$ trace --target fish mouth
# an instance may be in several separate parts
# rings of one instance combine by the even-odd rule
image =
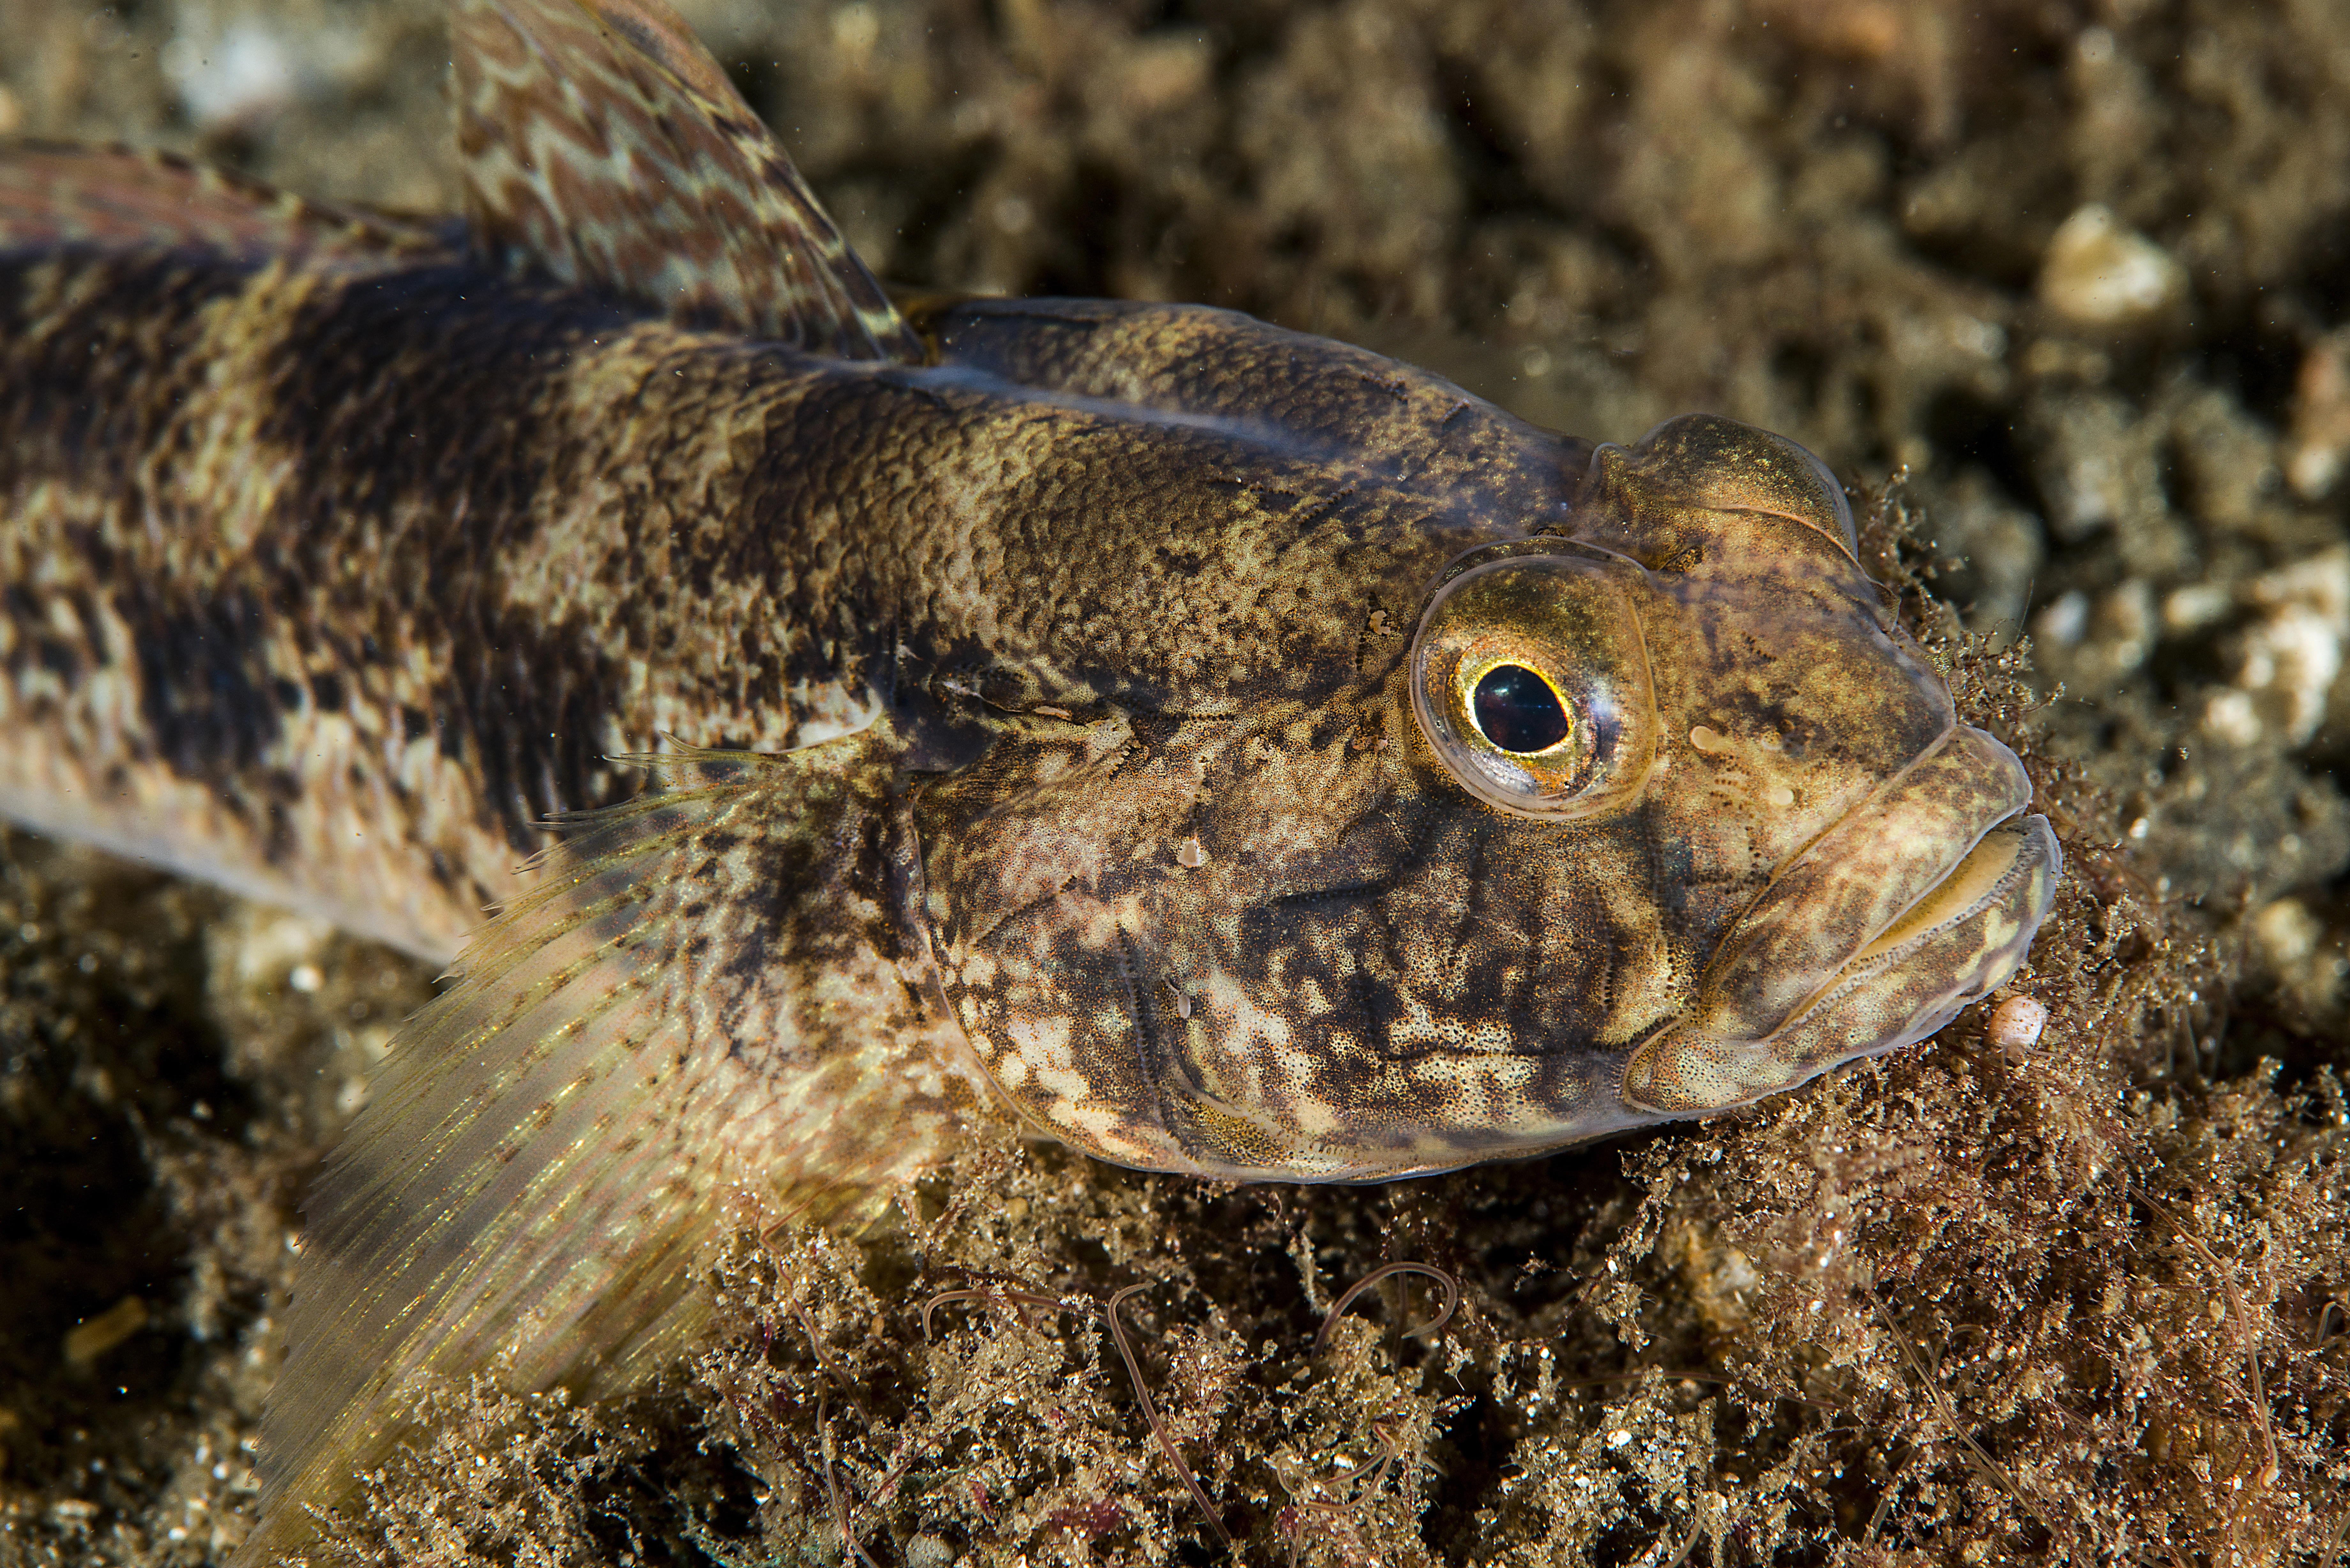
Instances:
[[[1635,1051],[1625,1070],[1622,1093],[1630,1104],[1664,1116],[1694,1116],[1722,1110],[1794,1085],[1843,1062],[1919,1042],[2014,972],[2053,902],[2063,856],[2045,816],[2023,815],[2031,784],[2012,752],[1982,731],[1959,726],[1784,867],[1731,929],[1707,966],[1690,1011]]]

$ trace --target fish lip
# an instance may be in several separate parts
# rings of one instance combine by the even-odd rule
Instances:
[[[1700,976],[1693,1003],[1671,1027],[1644,1043],[1627,1060],[1621,1089],[1627,1103],[1666,1116],[1711,1114],[1794,1085],[1845,1061],[1918,1042],[2014,971],[2052,903],[2063,857],[2045,816],[2026,814],[2031,786],[2014,753],[1981,731],[1958,725],[1872,797],[1780,868],[1771,886],[1733,925]]]
[[[1961,861],[1918,898],[1889,929],[1853,954],[1769,1039],[1783,1055],[1815,1073],[1847,1060],[1914,1044],[1939,1030],[1962,1008],[2012,975],[2050,909],[2064,861],[2047,817],[2016,813],[1993,824]],[[1840,1044],[1835,1039],[1836,1017],[1863,986],[1902,995],[1905,982],[1914,1001],[1899,1027],[1856,1044],[1848,1027]],[[1938,996],[1927,1002],[1917,993],[1938,974],[1945,977]]]

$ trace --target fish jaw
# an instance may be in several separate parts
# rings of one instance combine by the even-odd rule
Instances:
[[[1783,868],[1713,955],[1690,1012],[1640,1045],[1625,1066],[1624,1101],[1663,1117],[1711,1115],[1792,1087],[1841,1064],[1923,1041],[2015,972],[2052,905],[2064,858],[2046,816],[2022,813],[2031,790],[2014,753],[1980,730],[1963,727]]]

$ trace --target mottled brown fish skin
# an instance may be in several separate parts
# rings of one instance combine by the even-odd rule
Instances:
[[[1365,1179],[1452,1166],[1748,1099],[1933,1023],[2010,969],[2033,920],[1978,919],[1920,985],[1817,1020],[1799,1048],[1770,1038],[2030,793],[2011,755],[1958,728],[1948,694],[1859,567],[1835,481],[1793,444],[1720,421],[1677,421],[1631,450],[1561,441],[1393,361],[1211,310],[1048,301],[948,303],[914,314],[932,364],[849,363],[672,325],[448,262],[338,255],[295,265],[68,252],[7,264],[5,298],[8,745],[0,793],[16,815],[302,903],[424,952],[449,953],[484,906],[521,890],[541,820],[633,787],[605,758],[663,741],[776,753],[886,721],[920,835],[923,906],[949,999],[996,1085],[1039,1123],[1112,1159],[1214,1174]],[[1528,542],[1524,571],[1596,550],[1638,671],[1638,767],[1570,822],[1500,811],[1461,789],[1414,717],[1407,654],[1451,561]],[[2043,908],[2054,851],[2041,826],[2002,893],[2013,909]],[[1781,888],[1794,859],[1857,812],[1880,825]],[[1883,794],[1960,735],[1940,793]]]
[[[491,291],[487,305],[466,302],[471,277],[459,268],[242,266],[165,256],[62,256],[10,265],[0,290],[0,418],[5,421],[8,722],[48,742],[8,747],[6,794],[68,815],[52,824],[174,861],[196,846],[230,874],[413,949],[446,956],[488,903],[515,890],[514,868],[548,811],[598,803],[622,788],[601,755],[650,740],[646,702],[617,721],[635,656],[649,650],[674,580],[627,552],[662,545],[639,527],[577,537],[587,517],[622,523],[620,485],[678,483],[696,463],[674,426],[572,416],[571,407],[636,403],[672,345],[594,303]],[[660,390],[681,411],[708,398],[686,355]],[[764,709],[766,734],[797,716],[781,703]]]
[[[0,258],[0,490],[7,746],[0,783],[13,815],[315,909],[411,950],[443,957],[517,879],[546,814],[609,801],[636,784],[602,759],[673,736],[691,743],[778,750],[860,725],[890,696],[920,763],[967,756],[1001,708],[1227,712],[1277,692],[1313,693],[1393,659],[1432,567],[1468,545],[1555,521],[1565,496],[1561,443],[1412,371],[1214,312],[1156,313],[1140,330],[1097,318],[1091,337],[1139,350],[1111,388],[1093,370],[1102,341],[1007,365],[1042,387],[1010,386],[985,361],[995,311],[970,311],[981,350],[956,357],[957,317],[931,323],[950,358],[936,369],[852,366],[684,328],[446,263],[349,257],[258,265],[203,255],[70,252]],[[1381,410],[1411,439],[1345,441],[1344,431]],[[1431,399],[1460,413],[1431,441],[1420,417]],[[1430,483],[1474,475],[1455,495]]]
[[[1957,722],[1948,692],[1857,565],[1834,483],[1791,443],[1718,421],[1667,426],[1636,450],[1603,448],[1555,518],[1559,534],[1606,538],[1604,552],[1560,536],[1487,544],[1471,559],[1504,571],[1579,561],[1623,615],[1639,680],[1613,804],[1545,821],[1494,809],[1451,780],[1412,713],[1407,617],[1380,618],[1357,651],[1362,678],[1324,681],[1311,700],[1272,691],[1237,713],[1125,712],[1087,723],[1034,712],[973,765],[916,791],[938,951],[973,1045],[999,1086],[1038,1122],[1127,1163],[1233,1174],[1357,1179],[1443,1168],[1653,1121],[1661,1108],[1627,1091],[1626,1062],[1686,1016],[1723,1024],[1736,1072],[1712,1069],[1710,1036],[1646,1076],[1656,1096],[1750,1098],[1879,1042],[1847,1030],[1783,1056],[1764,1038],[2029,793],[2011,756]],[[1814,875],[1800,909],[1765,931],[1776,966],[1716,977],[1777,879],[1854,815],[1888,825],[1865,853]],[[1933,973],[1941,993],[1862,1009],[1872,1026],[1935,1023],[2012,965],[2012,927]],[[1955,739],[1960,763],[1929,796],[1883,793]],[[2024,881],[2051,868],[2024,856]]]

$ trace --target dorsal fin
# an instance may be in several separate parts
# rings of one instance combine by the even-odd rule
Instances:
[[[840,358],[921,362],[924,349],[752,110],[665,0],[456,0],[452,26],[459,147],[471,240],[481,259],[542,270],[558,280],[637,302],[689,323],[743,332]]]
[[[27,143],[0,149],[0,249],[75,244],[113,249],[192,249],[257,261],[275,255],[332,254],[355,255],[429,254],[444,247],[429,230],[391,219],[303,200],[250,178],[200,165],[169,153],[118,148],[81,148]]]

